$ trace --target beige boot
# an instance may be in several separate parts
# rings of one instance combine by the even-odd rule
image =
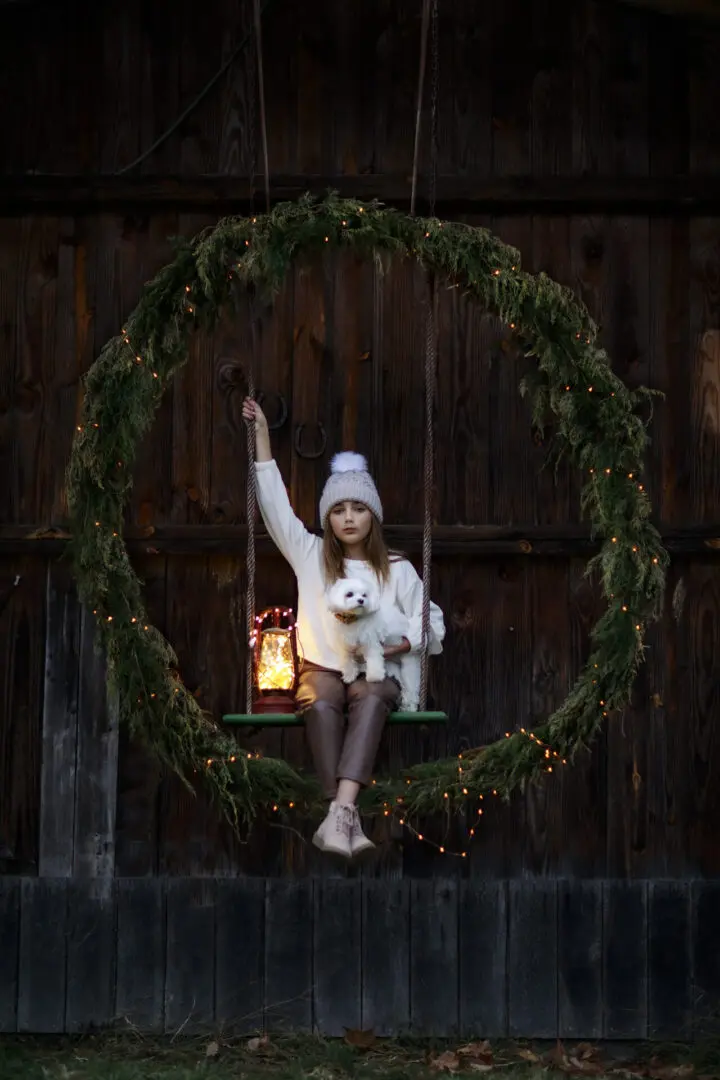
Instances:
[[[339,804],[333,801],[326,817],[319,827],[313,837],[313,844],[324,852],[339,855],[349,859],[351,855],[350,832],[353,819],[352,807]]]
[[[358,810],[356,806],[351,806],[352,818],[349,834],[351,853],[353,857],[360,855],[375,848],[374,843],[364,834]]]

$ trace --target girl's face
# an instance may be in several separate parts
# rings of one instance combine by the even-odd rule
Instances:
[[[330,511],[329,520],[332,531],[335,537],[345,546],[354,546],[363,542],[368,536],[371,530],[372,522],[372,512],[361,503],[350,501],[345,501],[334,506]]]

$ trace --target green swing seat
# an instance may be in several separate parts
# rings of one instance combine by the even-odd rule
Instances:
[[[242,713],[232,713],[223,716],[223,721],[228,724],[247,727],[260,728],[295,728],[304,726],[304,719],[301,714],[261,713],[252,714]],[[422,725],[447,723],[448,718],[446,713],[437,711],[414,712],[397,711],[390,713],[387,723],[394,725],[411,724]]]

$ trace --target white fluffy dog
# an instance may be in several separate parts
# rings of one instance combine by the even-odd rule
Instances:
[[[405,653],[386,662],[384,655],[384,646],[398,644],[407,633],[408,619],[394,605],[381,603],[380,591],[374,584],[360,579],[345,578],[337,581],[327,592],[327,603],[337,625],[337,638],[342,659],[342,678],[345,683],[350,683],[357,679],[364,667],[368,682],[382,682],[389,673],[399,679],[401,690],[401,708],[407,711],[417,711],[419,702],[420,666],[419,656]]]

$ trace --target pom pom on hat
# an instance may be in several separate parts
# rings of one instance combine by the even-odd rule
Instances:
[[[358,502],[368,507],[381,524],[383,519],[382,504],[374,482],[369,472],[366,458],[362,454],[346,451],[336,454],[331,461],[331,474],[326,483],[321,497],[319,506],[321,523],[324,529],[331,509],[338,504],[349,500]]]
[[[363,455],[355,452],[346,451],[336,454],[331,461],[331,473],[360,472],[367,472],[367,460]]]

